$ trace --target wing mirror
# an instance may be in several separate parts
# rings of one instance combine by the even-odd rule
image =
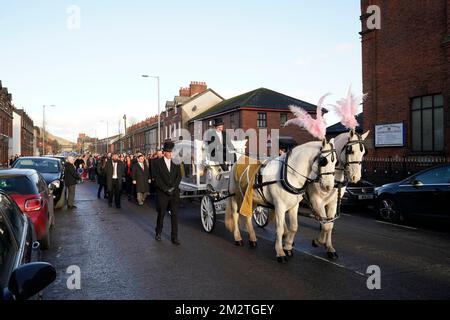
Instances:
[[[51,264],[42,262],[36,262],[23,265],[14,270],[10,278],[8,286],[3,293],[3,300],[25,300],[37,294],[53,282],[56,278],[56,270]]]
[[[422,182],[418,180],[414,180],[412,184],[414,186],[412,187],[418,188],[423,186],[423,183]]]

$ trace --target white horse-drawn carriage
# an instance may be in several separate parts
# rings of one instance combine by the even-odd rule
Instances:
[[[201,198],[200,213],[201,222],[203,227],[206,232],[210,233],[214,230],[217,215],[224,215],[226,210],[227,200],[230,196],[229,191],[230,170],[233,163],[226,163],[228,170],[223,170],[221,166],[217,161],[210,159],[209,155],[206,151],[206,146],[204,142],[200,140],[189,141],[182,140],[175,143],[174,155],[174,159],[182,164],[183,176],[180,186],[181,198]],[[268,223],[268,208],[261,206],[257,206],[254,212],[253,218],[256,224],[263,229]],[[236,159],[245,154],[246,140],[233,140],[231,142],[234,148],[228,152],[236,154]]]
[[[312,241],[313,247],[324,246],[330,259],[336,259],[338,256],[332,244],[332,232],[339,210],[340,200],[344,193],[347,181],[356,182],[360,180],[362,159],[366,151],[364,140],[368,137],[368,132],[362,135],[356,133],[355,129],[358,124],[355,117],[357,113],[361,98],[354,97],[349,89],[347,97],[338,101],[334,107],[343,125],[349,129],[349,133],[344,133],[329,141],[326,137],[326,124],[322,116],[322,107],[325,96],[319,100],[315,119],[307,112],[299,107],[291,106],[291,110],[296,117],[286,122],[303,128],[320,141],[314,141],[298,146],[283,156],[262,162],[245,156],[246,141],[232,141],[238,161],[224,171],[219,163],[212,161],[204,151],[206,147],[202,141],[188,142],[181,141],[177,144],[191,155],[188,167],[183,165],[185,173],[180,187],[183,198],[194,197],[201,197],[201,221],[206,232],[212,232],[216,222],[216,215],[225,213],[225,226],[233,234],[236,245],[242,246],[243,242],[239,226],[239,217],[245,217],[250,247],[257,247],[257,240],[252,221],[256,222],[258,226],[263,227],[268,223],[270,210],[275,217],[276,231],[275,249],[277,260],[282,263],[287,262],[287,257],[292,257],[294,240],[298,227],[298,213],[299,203],[306,199],[321,226],[319,236]],[[174,157],[181,155],[178,149]],[[249,163],[255,161],[257,165]]]

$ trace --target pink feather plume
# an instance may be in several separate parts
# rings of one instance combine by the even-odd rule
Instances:
[[[348,92],[347,97],[340,100],[336,102],[336,105],[331,105],[334,109],[336,113],[341,119],[341,123],[347,128],[353,130],[359,125],[356,119],[356,116],[358,112],[358,108],[361,103],[364,99],[366,95],[361,96],[357,97],[353,96],[350,85]]]
[[[324,119],[322,115],[323,101],[330,94],[325,94],[319,101],[317,107],[316,119],[313,119],[309,113],[303,109],[299,107],[293,105],[289,106],[290,110],[295,116],[295,118],[290,120],[285,123],[285,126],[292,124],[299,126],[305,129],[313,136],[321,140],[324,140],[326,135],[326,124]]]

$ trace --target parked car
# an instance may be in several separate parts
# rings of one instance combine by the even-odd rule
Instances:
[[[356,183],[349,183],[344,194],[342,198],[342,205],[345,206],[365,206],[363,207],[372,206],[375,204],[375,185],[365,180],[361,180]]]
[[[405,179],[399,182],[384,185],[376,189],[377,200],[378,204],[378,211],[382,219],[389,221],[397,221],[409,218],[450,218],[449,200],[450,198],[450,164],[446,164],[424,170]]]
[[[27,216],[23,214],[13,200],[4,192],[0,190],[0,300],[19,300],[28,299],[34,296],[55,280],[56,274],[54,267],[47,263],[37,262],[39,255],[39,243],[35,241],[36,238],[33,224]]]
[[[40,241],[42,249],[45,250],[50,247],[50,229],[55,225],[54,206],[54,202],[52,190],[56,189],[56,185],[51,184],[49,189],[44,179],[37,171],[30,169],[9,169],[7,170],[0,170],[0,188],[10,196],[17,204],[23,213],[29,216],[34,226],[38,240]]]
[[[53,184],[55,187],[53,191],[54,198],[55,208],[62,208],[65,202],[64,189],[64,167],[59,159],[48,157],[22,157],[13,162],[12,168],[21,169],[33,169],[40,173],[43,177],[47,185]]]

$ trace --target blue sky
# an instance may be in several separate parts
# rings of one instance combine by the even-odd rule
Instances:
[[[258,88],[265,87],[315,104],[326,91],[333,93],[326,102],[333,103],[346,94],[348,86],[352,83],[354,93],[361,94],[361,73],[360,14],[359,1],[300,0],[188,1],[169,0],[165,1],[47,0],[1,0],[0,13],[0,29],[2,33],[0,56],[0,79],[13,95],[15,107],[23,108],[31,115],[37,125],[42,125],[42,104],[56,104],[55,108],[46,109],[47,125],[52,133],[74,141],[80,131],[101,138],[106,136],[106,124],[100,120],[109,121],[109,134],[118,133],[119,121],[125,112],[129,119],[137,121],[157,113],[157,93],[156,80],[140,78],[141,74],[159,75],[161,79],[161,107],[191,81],[202,81],[226,98]],[[72,30],[66,26],[71,15],[66,11],[70,5],[77,5],[81,11],[80,29]],[[329,124],[336,122],[335,116],[329,114]]]

